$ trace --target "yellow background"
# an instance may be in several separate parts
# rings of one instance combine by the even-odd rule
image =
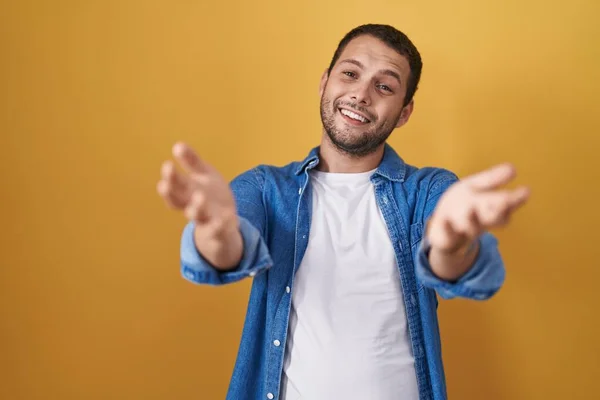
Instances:
[[[600,111],[600,4],[596,0],[552,1],[399,1],[235,1],[130,1],[3,1],[0,10],[0,399],[224,399],[235,357],[251,281],[220,288],[194,286],[180,278],[178,261],[179,237],[184,218],[166,209],[154,190],[160,167],[175,140],[185,139],[228,178],[259,163],[282,164],[301,158],[319,141],[318,82],[340,38],[353,26],[368,22],[390,23],[405,31],[417,45],[424,59],[424,72],[412,120],[392,136],[391,143],[410,164],[446,166],[463,176],[502,161],[513,161],[519,170],[518,182],[531,185],[533,198],[508,229],[498,232],[508,271],[505,288],[490,302],[446,301],[439,305],[450,399],[596,399],[599,368],[598,288],[600,247],[598,202]]]

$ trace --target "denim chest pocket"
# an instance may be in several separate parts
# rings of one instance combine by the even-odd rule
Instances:
[[[412,255],[412,260],[416,260],[418,256],[419,246],[421,242],[423,234],[423,223],[419,222],[411,225],[410,228],[410,236],[409,240],[411,248],[410,250]],[[423,290],[424,286],[418,279],[417,281],[417,291],[420,292]]]
[[[423,231],[423,224],[422,222],[418,222],[413,224],[410,226],[410,239],[409,237],[411,249],[413,252],[418,249],[418,246],[422,239]]]

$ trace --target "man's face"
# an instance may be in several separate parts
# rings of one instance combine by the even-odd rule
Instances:
[[[364,35],[353,39],[348,43],[328,76],[324,74],[321,83],[321,117],[324,128],[332,143],[340,150],[347,154],[359,157],[372,153],[386,140],[394,129],[406,123],[412,110],[412,102],[404,108],[403,105],[410,69],[407,59],[378,39],[369,35]]]

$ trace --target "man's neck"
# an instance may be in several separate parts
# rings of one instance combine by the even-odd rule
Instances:
[[[374,152],[362,157],[353,156],[345,153],[337,148],[331,141],[326,133],[324,133],[321,141],[320,152],[320,162],[317,168],[320,171],[334,173],[355,173],[366,172],[377,168],[382,159],[384,151],[384,145],[382,145]]]

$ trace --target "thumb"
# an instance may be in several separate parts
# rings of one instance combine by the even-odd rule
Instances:
[[[508,163],[504,163],[485,170],[470,176],[464,179],[470,186],[476,190],[483,191],[493,190],[508,183],[516,177],[516,171],[514,166]]]
[[[206,165],[192,148],[186,144],[182,142],[177,142],[173,147],[172,151],[173,155],[187,173],[202,173],[207,171]]]

